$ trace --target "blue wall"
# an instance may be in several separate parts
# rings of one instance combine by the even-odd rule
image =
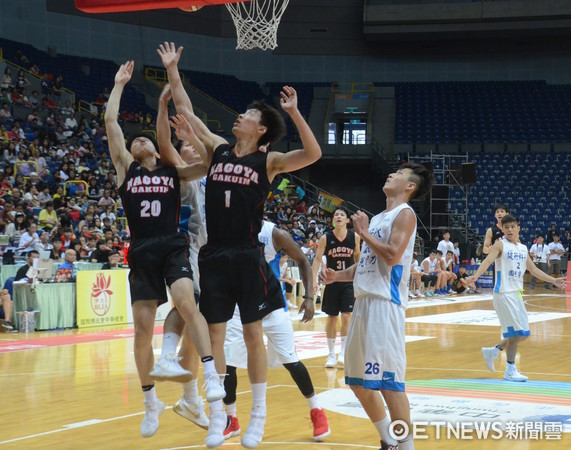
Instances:
[[[524,50],[517,54],[475,56],[468,54],[436,57],[419,48],[419,54],[414,57],[382,56],[310,56],[272,55],[270,51],[235,51],[235,38],[216,38],[135,26],[47,12],[45,6],[45,0],[1,0],[0,5],[0,36],[12,40],[24,42],[43,50],[54,46],[58,53],[107,59],[120,63],[127,59],[133,59],[139,64],[160,64],[156,51],[157,43],[167,40],[185,46],[181,67],[186,69],[234,75],[241,79],[264,83],[268,81],[451,81],[520,80],[542,79],[551,84],[568,83],[571,78],[571,57],[551,54],[547,51],[526,54]],[[378,42],[379,47],[391,44]]]

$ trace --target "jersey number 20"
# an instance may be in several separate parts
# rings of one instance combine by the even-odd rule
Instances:
[[[151,216],[156,217],[160,216],[161,210],[161,203],[158,199],[151,202],[145,200],[141,202],[141,217],[149,217]]]

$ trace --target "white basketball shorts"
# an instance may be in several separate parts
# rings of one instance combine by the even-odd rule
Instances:
[[[296,353],[293,328],[291,320],[287,312],[282,309],[279,309],[272,312],[262,319],[262,324],[263,330],[267,338],[268,365],[271,367],[278,367],[284,364],[298,362],[299,358]],[[236,308],[232,318],[227,324],[225,344],[226,365],[242,368],[247,368],[247,351],[243,336],[243,330],[238,308]]]
[[[517,291],[505,293],[493,293],[493,304],[494,308],[497,313],[501,327],[502,335],[505,338],[517,336],[530,336],[530,331],[528,317],[524,302],[521,293]]]
[[[350,385],[355,385],[374,390],[384,389],[405,392],[406,357],[405,348],[405,309],[389,301],[377,298],[357,298],[355,303],[347,338],[345,356],[345,384]]]

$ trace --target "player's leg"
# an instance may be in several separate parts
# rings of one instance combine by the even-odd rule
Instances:
[[[177,354],[177,347],[184,329],[185,323],[183,319],[176,308],[173,308],[166,317],[163,329],[163,338],[160,357],[149,374],[154,380],[161,381],[174,381],[183,383],[189,381],[192,377],[192,373],[184,368],[179,363],[179,357]]]
[[[296,353],[294,334],[292,323],[283,310],[276,310],[264,318],[263,322],[263,330],[268,339],[268,360],[277,359],[288,371],[302,394],[305,398],[310,409],[310,416],[314,430],[313,433],[314,440],[320,441],[331,433],[325,412],[321,408],[308,371],[304,364],[300,360]]]
[[[338,364],[343,367],[344,363],[345,351],[348,331],[352,312],[354,305],[354,292],[352,283],[345,283],[339,295],[340,304],[339,309],[341,313],[341,328],[340,332],[341,346],[340,353],[338,359]]]
[[[0,292],[0,303],[4,311],[5,320],[2,325],[2,327],[10,331],[13,330],[14,327],[12,323],[13,313],[13,302],[8,291],[4,290],[5,291]]]
[[[247,429],[242,438],[242,445],[247,448],[255,448],[261,443],[263,436],[266,417],[266,399],[267,377],[267,355],[263,340],[262,323],[261,319],[257,321],[243,324],[244,334],[244,338],[248,353],[248,373],[250,381],[252,393],[252,406],[250,422]]]
[[[236,392],[237,394],[237,368],[231,365],[226,365],[226,376],[224,380],[224,385],[226,393],[226,397],[223,401],[226,414],[228,418],[226,427],[224,431],[224,438],[227,439],[240,434],[241,430],[237,416],[236,400],[237,400]]]
[[[408,430],[412,430],[411,423],[410,406],[408,398],[405,392],[400,392],[387,389],[381,389],[382,395],[386,403],[390,413],[390,422],[401,421],[407,423]],[[399,450],[413,450],[414,446],[412,438],[412,435],[406,436],[404,426],[395,426],[393,432],[397,436],[399,436],[398,447]]]
[[[345,353],[346,347],[346,343],[349,326],[351,318],[351,312],[344,312],[344,310],[341,314],[341,328],[340,332],[341,346],[340,353],[337,361],[338,365],[343,366],[344,364]]]
[[[328,357],[324,366],[330,368],[337,366],[337,360],[335,348],[335,344],[337,332],[337,323],[339,312],[340,312],[338,295],[339,289],[339,283],[333,283],[335,284],[326,286],[323,294],[322,311],[328,315],[325,329],[328,349]]]
[[[192,375],[189,381],[183,383],[183,395],[173,407],[173,411],[178,414],[196,424],[202,428],[207,429],[209,424],[209,420],[204,411],[204,402],[198,391],[198,373],[200,357],[195,347],[189,338],[187,332],[182,337],[181,347],[178,356],[183,358],[180,363],[183,368],[191,372]]]
[[[137,300],[132,303],[134,326],[134,353],[136,365],[144,396],[145,410],[145,414],[141,426],[141,435],[144,437],[150,437],[154,435],[158,429],[159,425],[158,418],[164,411],[165,405],[157,397],[153,381],[149,374],[154,361],[152,342],[157,304],[157,300]]]

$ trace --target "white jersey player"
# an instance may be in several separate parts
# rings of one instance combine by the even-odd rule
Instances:
[[[319,405],[308,371],[297,355],[295,346],[292,322],[285,308],[274,311],[262,319],[263,330],[268,339],[268,363],[276,368],[280,363],[289,371],[293,379],[306,399],[310,408],[310,415],[314,429],[313,438],[318,441],[329,435],[330,431],[325,413]],[[224,435],[226,439],[240,434],[240,428],[236,413],[236,393],[237,383],[236,368],[247,368],[247,355],[239,309],[236,307],[233,318],[227,323],[225,350],[227,365],[227,375],[224,380],[226,393],[224,402],[229,420]],[[264,221],[262,229],[258,236],[260,242],[264,244],[264,255],[275,275],[279,278],[280,249],[287,253],[299,266],[302,280],[307,294],[313,292],[311,269],[309,262],[299,247],[288,233],[275,227],[273,223]],[[312,319],[314,310],[313,297],[304,296],[305,300],[299,311],[306,311],[301,321],[306,322]]]
[[[501,224],[504,238],[496,241],[488,255],[476,272],[469,280],[474,283],[495,261],[496,281],[493,292],[493,304],[500,322],[503,339],[496,347],[482,348],[482,354],[489,370],[495,371],[494,362],[501,350],[506,349],[507,365],[504,375],[505,380],[520,382],[526,381],[528,377],[521,374],[515,365],[515,359],[519,342],[525,340],[530,334],[527,312],[522,298],[523,284],[523,277],[526,270],[541,279],[561,287],[565,287],[565,281],[561,279],[555,279],[538,269],[528,255],[527,247],[519,242],[519,221],[513,216],[508,214],[501,219]]]
[[[327,284],[337,281],[354,281],[355,304],[347,339],[345,367],[345,382],[353,391],[380,435],[382,449],[408,450],[414,449],[412,435],[406,435],[404,423],[410,429],[410,407],[405,391],[406,356],[405,351],[405,311],[408,301],[408,287],[416,230],[416,216],[407,202],[413,198],[425,196],[430,191],[433,181],[433,172],[420,164],[404,164],[397,172],[389,175],[383,189],[387,197],[387,209],[372,219],[370,225],[368,218],[362,211],[352,216],[355,229],[364,243],[359,262],[346,270],[322,272],[321,279]],[[391,419],[398,422],[390,433]],[[390,420],[387,415],[383,399],[387,404],[390,414]],[[394,436],[404,436],[399,443]]]

